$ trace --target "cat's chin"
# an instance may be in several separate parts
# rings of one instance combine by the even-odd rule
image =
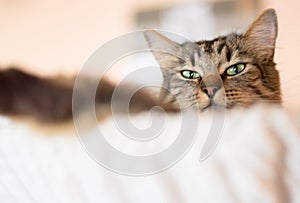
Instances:
[[[221,112],[226,110],[226,106],[225,105],[215,104],[211,104],[207,105],[207,106],[203,108],[202,107],[200,111],[203,112],[216,111]]]

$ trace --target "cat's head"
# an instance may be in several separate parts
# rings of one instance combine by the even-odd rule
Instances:
[[[277,18],[275,10],[269,9],[261,14],[251,25],[244,34],[239,34],[233,33],[207,41],[191,42],[187,42],[179,44],[167,38],[153,30],[145,30],[145,36],[150,48],[161,68],[163,75],[163,86],[161,96],[164,101],[168,103],[179,103],[184,107],[197,106],[203,110],[215,105],[225,106],[229,108],[236,106],[248,106],[259,101],[277,103],[281,102],[280,84],[278,71],[275,69],[274,56],[275,43],[277,36]]]

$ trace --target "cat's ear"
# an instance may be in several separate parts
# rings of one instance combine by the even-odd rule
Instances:
[[[273,9],[268,9],[262,13],[250,26],[245,33],[244,36],[246,40],[247,44],[247,46],[251,47],[259,56],[260,57],[265,57],[263,58],[267,60],[271,60],[273,59],[276,40],[277,36],[278,26],[276,11]]]
[[[161,67],[162,68],[166,67],[170,68],[180,62],[180,53],[181,45],[167,38],[156,31],[154,30],[144,30],[144,35],[148,44],[148,45],[157,61]]]

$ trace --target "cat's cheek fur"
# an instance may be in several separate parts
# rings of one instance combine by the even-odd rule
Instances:
[[[201,92],[201,89],[198,93],[198,105],[200,106],[198,106],[201,111],[204,107],[205,108],[211,104],[209,103],[211,103],[209,98],[208,97],[205,93]]]

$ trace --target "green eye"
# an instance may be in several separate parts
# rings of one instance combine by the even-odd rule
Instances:
[[[241,63],[240,64],[236,64],[231,66],[226,70],[226,74],[230,76],[232,76],[236,75],[240,73],[244,70],[246,65]]]
[[[189,79],[196,79],[200,78],[200,74],[194,71],[187,70],[183,70],[182,72],[181,70],[181,74],[184,78]]]

